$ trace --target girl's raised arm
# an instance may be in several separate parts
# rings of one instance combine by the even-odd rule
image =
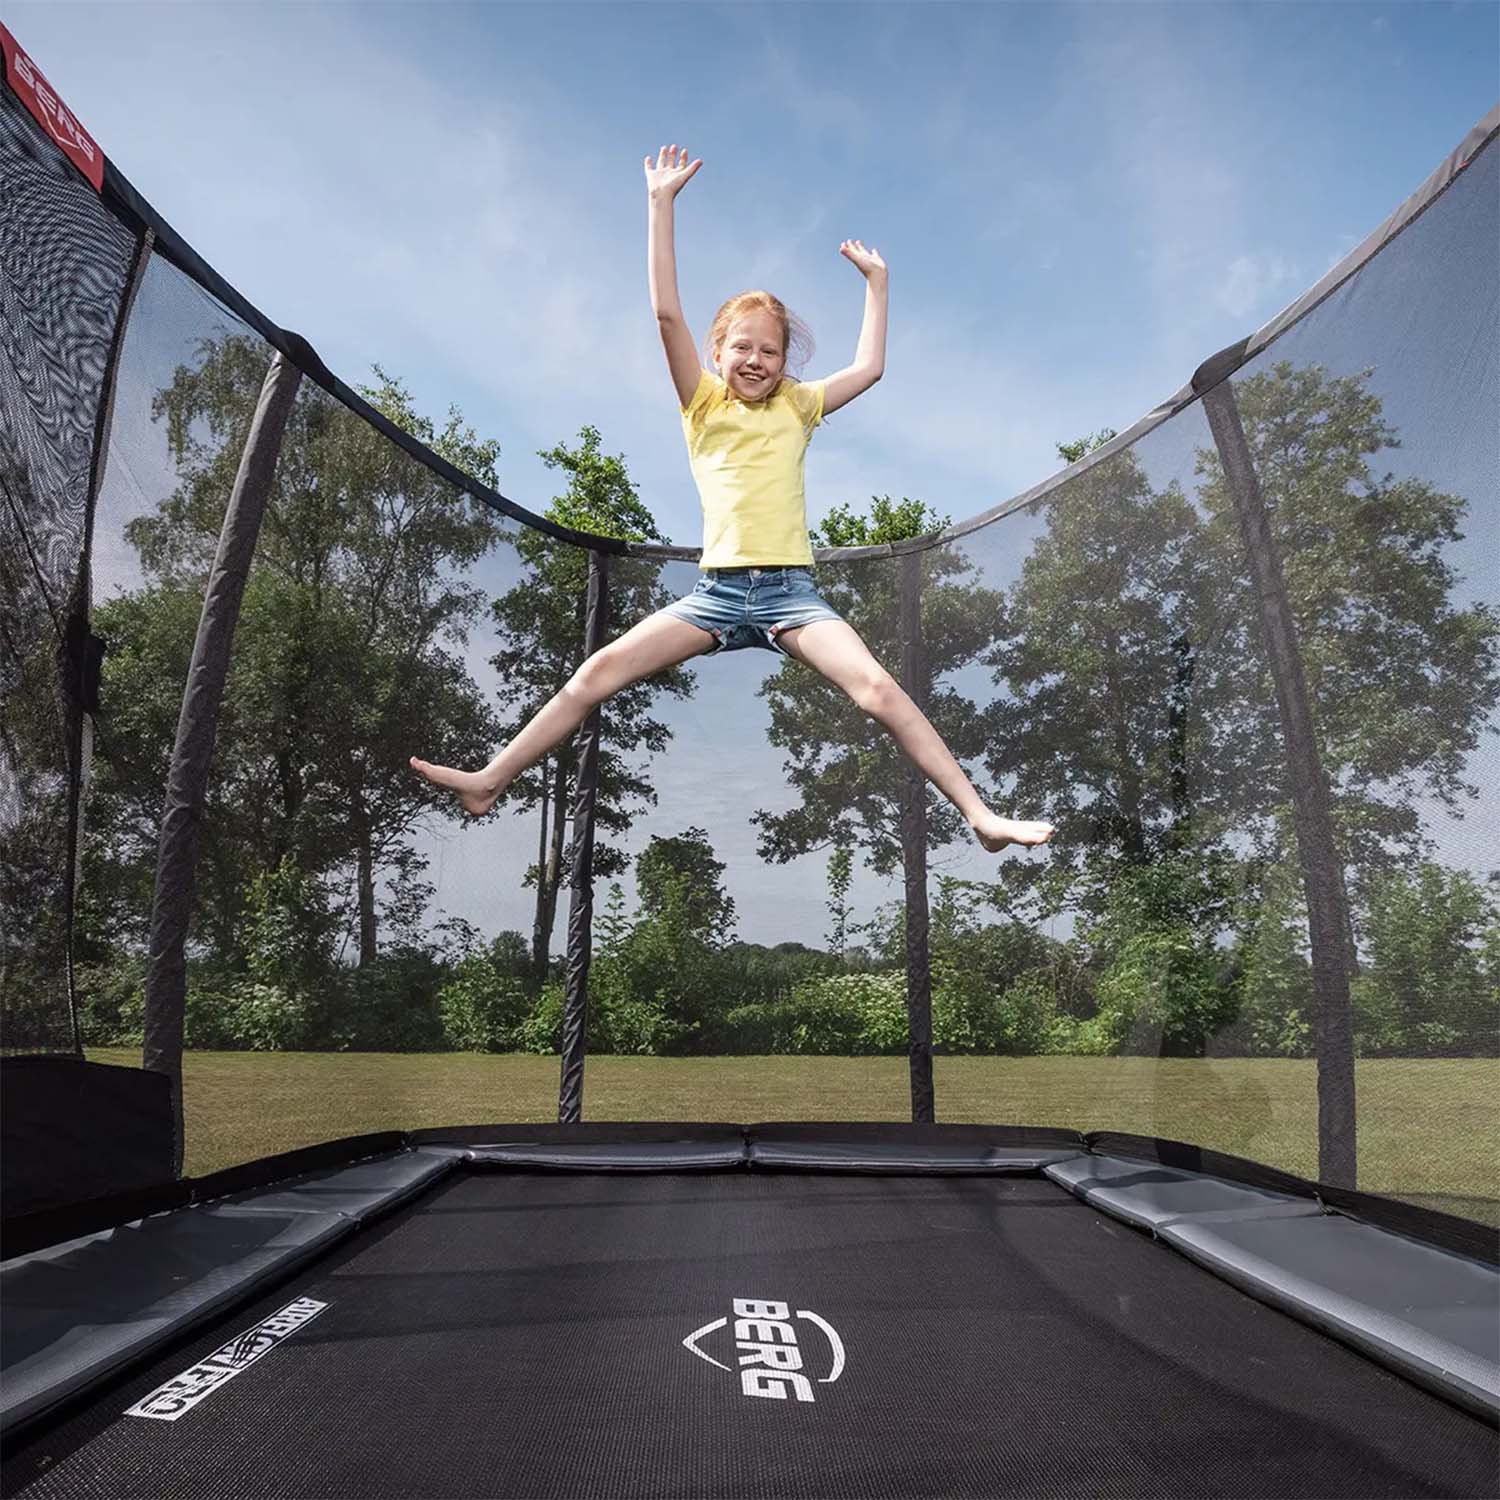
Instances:
[[[851,401],[878,381],[884,372],[888,310],[888,272],[886,264],[875,248],[866,249],[860,240],[845,240],[839,251],[858,268],[866,279],[866,293],[862,326],[854,362],[847,367],[826,378],[823,411],[828,414]]]
[[[683,315],[677,285],[674,242],[674,201],[678,192],[702,165],[701,158],[688,162],[688,151],[675,145],[662,147],[655,162],[649,155],[644,159],[649,205],[648,234],[648,264],[651,299],[680,406],[686,408],[697,389],[702,371],[695,343]]]

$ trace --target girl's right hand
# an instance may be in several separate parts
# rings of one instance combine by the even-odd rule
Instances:
[[[689,162],[687,149],[674,145],[661,147],[655,163],[649,155],[645,157],[644,164],[649,196],[654,199],[659,198],[673,199],[702,164],[701,158]]]

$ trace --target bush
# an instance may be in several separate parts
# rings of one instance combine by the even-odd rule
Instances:
[[[681,1050],[681,1043],[688,1029],[668,1015],[666,1003],[659,997],[653,1002],[643,1002],[628,998],[614,1003],[604,1002],[596,1006],[591,1002],[590,1009],[589,1050],[607,1053],[635,1055],[670,1055]]]
[[[515,1035],[515,1050],[540,1054],[554,1054],[560,1052],[563,1014],[563,986],[557,982],[548,982],[543,986],[530,1011],[517,1029]]]
[[[246,1050],[254,1044],[241,1038],[237,999],[232,984],[216,985],[194,983],[190,978],[185,1001],[184,1030],[184,1047],[200,1050]]]
[[[333,950],[337,921],[329,906],[328,894],[317,877],[299,868],[289,854],[273,869],[256,874],[245,886],[244,945],[250,973],[261,986],[274,986],[286,992],[302,993],[317,990],[335,970]]]
[[[445,1045],[445,1032],[438,1002],[445,970],[431,950],[404,945],[378,954],[357,969],[344,973],[325,992],[330,1002],[337,1002],[336,1014],[331,1003],[321,1008],[330,1019],[311,1045],[339,1050],[408,1052],[439,1050]]]
[[[144,1019],[146,962],[144,958],[124,957],[113,963],[81,965],[75,969],[75,989],[81,1038],[85,1046],[140,1046],[144,1040]]]
[[[190,990],[185,1017],[185,1044],[195,1048],[231,1050],[285,1051],[308,1050],[315,1025],[306,994],[246,978],[227,991]]]
[[[661,990],[647,990],[641,982],[645,976],[621,954],[596,961],[590,971],[588,1050],[606,1053],[637,1055],[666,1055],[681,1049],[685,1039],[693,1033],[693,1028],[672,1014],[673,1005]]]
[[[890,1055],[904,1053],[909,1048],[904,975],[867,973],[826,976],[802,981],[786,1000],[734,1008],[725,1018],[725,1029],[732,1038],[736,1052],[829,1055]]]
[[[500,974],[489,957],[474,953],[459,961],[437,995],[443,1039],[448,1047],[458,1050],[484,1052],[504,1052],[518,1049],[519,1033],[531,1007],[531,995],[521,978]]]
[[[1185,929],[1157,929],[1137,933],[1124,943],[1100,977],[1098,985],[1099,1010],[1089,1039],[1096,1043],[1108,1037],[1113,1053],[1203,1056],[1209,1038],[1236,1019],[1239,1001],[1232,987],[1222,982],[1223,957]]]
[[[1251,933],[1227,955],[1225,966],[1238,999],[1238,1018],[1212,1039],[1216,1055],[1243,1055],[1269,1057],[1311,1057],[1315,1050],[1312,1025],[1315,1003],[1311,967],[1302,950],[1305,940],[1304,933],[1277,921]]]
[[[1001,994],[997,1005],[998,1019],[997,1051],[1016,1056],[1064,1053],[1072,1051],[1078,1023],[1074,1018],[1059,1012],[1054,977],[1048,973],[1034,972],[1023,976]]]

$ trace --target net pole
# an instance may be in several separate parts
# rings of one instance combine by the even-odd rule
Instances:
[[[572,812],[573,832],[570,863],[570,895],[567,960],[563,1009],[562,1050],[558,1118],[562,1124],[581,1122],[588,1001],[588,976],[591,963],[595,813],[601,731],[601,710],[598,705],[588,714],[579,733],[576,781]],[[590,551],[584,644],[586,660],[603,646],[608,614],[608,577],[606,556],[598,551]]]
[[[1293,818],[1308,914],[1315,1001],[1319,1151],[1319,1180],[1331,1186],[1355,1188],[1357,1175],[1355,1076],[1350,993],[1349,915],[1327,781],[1321,759],[1294,621],[1261,490],[1229,379],[1224,379],[1203,394],[1204,408],[1221,461],[1247,553],[1259,604],[1260,633],[1274,682],[1293,803]]]
[[[901,829],[904,875],[906,986],[909,1033],[909,1066],[913,1123],[934,1123],[935,1117],[932,1046],[927,847],[926,782],[923,773],[908,760],[902,788]],[[902,554],[900,581],[900,630],[902,646],[902,687],[925,714],[929,694],[928,669],[921,625],[922,553],[914,551]]]
[[[185,943],[192,906],[197,830],[205,796],[232,640],[284,433],[301,379],[301,372],[279,352],[274,355],[264,381],[221,529],[215,560],[206,589],[176,731],[161,826],[151,920],[145,1003],[144,1068],[167,1074],[173,1089],[174,1171],[180,1175],[183,1157],[182,1058],[185,1000]]]

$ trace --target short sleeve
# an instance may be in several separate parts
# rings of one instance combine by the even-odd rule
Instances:
[[[826,383],[823,379],[810,382],[789,383],[786,387],[789,399],[797,412],[803,426],[809,434],[822,420]]]
[[[700,371],[700,379],[692,397],[681,410],[683,417],[689,419],[697,415],[708,401],[716,388],[721,382],[709,371],[705,369]]]

